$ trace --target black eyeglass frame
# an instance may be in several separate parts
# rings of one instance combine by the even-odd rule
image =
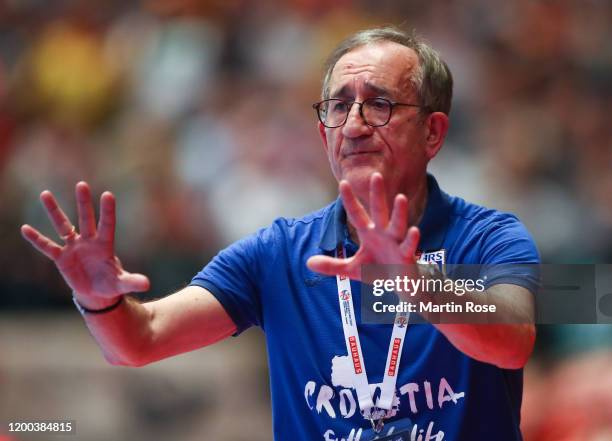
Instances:
[[[427,106],[424,106],[416,104],[395,102],[381,97],[375,97],[371,98],[368,98],[362,102],[352,101],[347,101],[336,98],[331,98],[312,104],[312,107],[315,111],[320,122],[327,128],[337,128],[345,125],[353,105],[354,104],[359,104],[359,112],[360,116],[366,125],[373,127],[381,127],[388,124],[392,116],[395,106],[403,106],[421,108],[427,109]],[[386,102],[390,105],[389,115],[386,121],[381,124],[370,124],[364,116],[363,113],[363,106],[366,102],[381,100]],[[341,124],[330,126],[326,124],[321,116],[320,108],[323,103],[337,101],[344,103],[347,107],[346,115]]]

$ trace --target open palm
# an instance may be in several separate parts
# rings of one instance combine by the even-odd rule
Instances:
[[[414,264],[416,260],[415,256],[420,236],[419,228],[413,226],[408,229],[408,199],[400,193],[395,197],[392,213],[389,213],[383,178],[379,173],[374,173],[370,180],[370,215],[354,194],[350,184],[344,180],[340,182],[339,189],[348,218],[355,229],[359,239],[360,245],[356,254],[350,258],[344,259],[321,255],[311,257],[306,264],[313,271],[328,275],[346,275],[350,278],[356,280],[362,280],[361,270],[362,265],[373,264]]]
[[[81,296],[93,299],[112,299],[130,292],[141,292],[149,289],[149,281],[147,276],[125,272],[114,252],[115,216],[115,199],[111,192],[104,192],[100,199],[100,219],[96,228],[90,188],[86,182],[79,182],[75,188],[78,211],[79,232],[61,209],[52,193],[46,190],[41,193],[40,198],[57,233],[64,241],[63,247],[28,225],[21,226],[22,234],[35,248],[55,262],[58,269],[70,288]]]

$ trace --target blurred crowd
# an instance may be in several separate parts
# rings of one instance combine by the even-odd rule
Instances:
[[[148,270],[163,292],[179,280],[185,281],[220,248],[280,216],[297,216],[319,207],[333,199],[336,189],[320,145],[310,104],[318,99],[322,64],[327,53],[341,38],[356,29],[393,22],[415,29],[443,54],[453,71],[456,82],[449,140],[431,168],[447,189],[468,199],[518,214],[533,234],[546,262],[601,262],[612,257],[612,131],[608,120],[612,109],[612,4],[604,1],[544,1],[518,0],[499,4],[483,0],[390,2],[356,1],[152,0],[140,2],[111,1],[98,8],[83,0],[48,1],[0,2],[0,192],[0,230],[3,246],[0,283],[10,304],[61,303],[66,296],[47,262],[27,248],[18,236],[18,225],[26,221],[52,234],[37,199],[41,189],[52,189],[70,214],[74,213],[73,186],[80,178],[89,181],[97,194],[108,188],[118,194],[118,253],[133,269]]]
[[[446,190],[472,201],[516,213],[532,232],[545,262],[604,263],[612,259],[612,2],[601,0],[514,0],[500,3],[487,0],[337,0],[176,0],[108,1],[98,4],[81,0],[0,1],[0,308],[11,310],[68,306],[68,291],[50,263],[35,252],[19,236],[19,225],[26,222],[56,238],[37,199],[42,189],[51,189],[74,220],[74,183],[86,179],[97,195],[108,188],[118,199],[117,251],[127,269],[148,274],[156,296],[181,287],[222,247],[268,223],[277,216],[299,216],[327,204],[338,194],[318,138],[312,103],[319,100],[323,59],[340,39],[356,30],[383,24],[399,24],[415,30],[445,57],[456,79],[449,140],[430,168]],[[609,328],[586,329],[600,343],[612,340]],[[553,342],[564,331],[541,330],[545,342]]]

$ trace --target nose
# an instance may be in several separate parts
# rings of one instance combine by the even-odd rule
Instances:
[[[371,132],[372,128],[371,126],[367,125],[361,115],[361,105],[357,103],[352,103],[346,122],[342,128],[342,133],[344,137],[349,138],[357,138],[361,136],[367,135]]]

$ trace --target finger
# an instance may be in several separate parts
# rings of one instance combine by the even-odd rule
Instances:
[[[405,237],[408,224],[408,200],[406,196],[402,194],[399,194],[395,196],[393,210],[388,228],[388,232],[397,240],[400,240]]]
[[[52,260],[58,259],[61,253],[62,249],[60,246],[45,236],[29,225],[22,225],[21,230],[22,236],[40,252]]]
[[[63,211],[59,206],[55,198],[51,192],[46,190],[41,193],[40,198],[47,212],[47,214],[52,223],[54,228],[61,238],[62,237],[69,236],[74,234],[74,227],[73,225]]]
[[[143,274],[123,272],[123,273],[119,275],[118,288],[121,293],[140,292],[144,292],[150,290],[150,282],[148,278]]]
[[[346,275],[352,278],[356,278],[356,274],[353,274],[354,270],[352,263],[354,259],[340,259],[328,256],[321,255],[317,255],[309,258],[306,263],[308,268],[312,271],[327,275]]]
[[[98,225],[98,237],[103,241],[112,243],[114,242],[115,228],[115,199],[113,194],[107,191],[102,194],[100,198],[100,217]]]
[[[339,188],[345,210],[349,220],[357,230],[363,230],[368,228],[371,223],[370,217],[365,209],[354,194],[350,185],[347,180],[342,180],[339,185]]]
[[[400,245],[400,254],[406,258],[413,258],[415,256],[420,238],[420,232],[417,226],[413,226],[408,229],[406,236]]]
[[[383,177],[380,173],[373,173],[370,179],[370,191],[369,195],[370,201],[370,215],[372,220],[376,226],[384,229],[387,227],[389,220],[389,211],[386,196],[386,194]]]
[[[79,228],[81,236],[88,238],[94,236],[96,231],[95,220],[95,216],[91,198],[91,193],[89,185],[85,182],[82,181],[76,184],[75,191],[77,202],[78,216]]]

